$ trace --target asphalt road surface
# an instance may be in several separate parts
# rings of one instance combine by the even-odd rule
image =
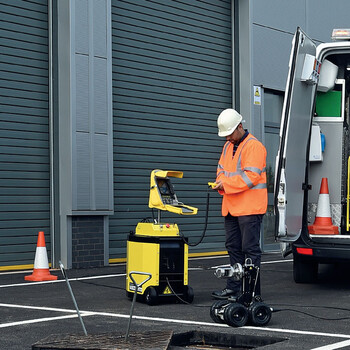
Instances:
[[[171,332],[180,338],[189,333],[210,334],[213,339],[222,339],[223,343],[219,346],[207,347],[213,349],[225,349],[224,338],[234,339],[238,345],[230,349],[239,349],[242,342],[250,343],[250,348],[267,350],[280,349],[310,349],[315,350],[350,349],[350,279],[349,266],[320,265],[319,281],[314,284],[295,284],[293,280],[291,257],[284,259],[278,254],[263,255],[262,272],[262,295],[265,302],[274,309],[271,320],[266,327],[247,326],[238,328],[215,322],[210,318],[210,308],[214,301],[211,297],[211,291],[225,287],[225,281],[217,278],[213,275],[214,267],[228,263],[228,257],[218,257],[189,259],[189,284],[194,290],[194,301],[190,305],[178,302],[164,303],[152,306],[136,301],[130,328],[130,337],[139,334],[147,334],[150,339],[160,333]],[[31,349],[33,344],[52,336],[63,340],[67,335],[84,336],[84,332],[78,317],[66,282],[59,269],[51,272],[60,278],[54,282],[24,282],[24,276],[32,272],[0,273],[0,329],[1,349]],[[128,326],[131,304],[125,293],[125,263],[98,269],[80,270],[68,270],[67,274],[87,332],[89,337],[97,337],[104,334],[116,334],[124,337]],[[130,348],[143,349],[146,345],[138,345]],[[173,349],[184,348],[173,345]],[[153,349],[158,348],[155,341]]]

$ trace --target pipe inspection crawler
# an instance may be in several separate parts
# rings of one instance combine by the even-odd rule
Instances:
[[[169,177],[182,178],[184,172],[174,171],[152,170],[150,180],[149,207],[158,209],[158,218],[148,222],[150,220],[144,220],[137,224],[135,232],[129,234],[127,242],[127,260],[126,295],[131,299],[136,289],[138,300],[144,301],[149,305],[157,304],[159,300],[167,298],[168,300],[180,298],[186,302],[191,303],[194,297],[193,289],[188,284],[188,244],[186,239],[181,236],[177,224],[173,223],[161,223],[161,211],[167,211],[181,215],[196,215],[198,210],[197,208],[185,205],[178,201],[174,188]],[[144,276],[140,275],[135,275],[136,287],[129,274],[137,272],[147,273],[151,275],[150,279],[144,282]]]
[[[226,300],[220,300],[213,303],[210,310],[210,315],[213,320],[218,323],[225,323],[234,327],[240,327],[244,326],[248,323],[255,326],[264,326],[268,324],[271,318],[272,310],[268,305],[255,297],[255,291],[260,269],[252,263],[251,259],[247,258],[244,265],[237,263],[232,266],[226,267],[220,267],[216,269],[215,274],[218,278],[229,278],[231,277],[238,281],[242,280],[242,293],[236,298],[229,298]]]

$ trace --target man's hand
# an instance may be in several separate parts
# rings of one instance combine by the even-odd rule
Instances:
[[[216,182],[216,186],[214,187],[211,188],[218,191],[224,191],[224,188],[222,183],[220,179],[219,181]]]

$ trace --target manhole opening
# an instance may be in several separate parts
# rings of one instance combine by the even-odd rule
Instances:
[[[257,349],[260,347],[284,341],[288,339],[288,338],[265,336],[243,335],[232,334],[201,331],[189,331],[189,332],[174,334],[171,339],[170,343],[169,350],[186,349],[207,349],[216,350],[227,349]]]

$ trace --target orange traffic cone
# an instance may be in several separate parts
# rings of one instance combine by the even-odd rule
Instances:
[[[339,234],[339,230],[338,227],[333,225],[331,217],[330,206],[329,192],[328,185],[328,178],[322,178],[320,190],[317,207],[316,215],[315,220],[313,225],[308,226],[309,233],[311,234],[332,235]]]
[[[40,231],[38,235],[37,245],[34,264],[34,269],[32,275],[25,276],[25,280],[30,281],[38,281],[57,280],[58,277],[50,274],[47,254],[45,242],[44,232]]]

